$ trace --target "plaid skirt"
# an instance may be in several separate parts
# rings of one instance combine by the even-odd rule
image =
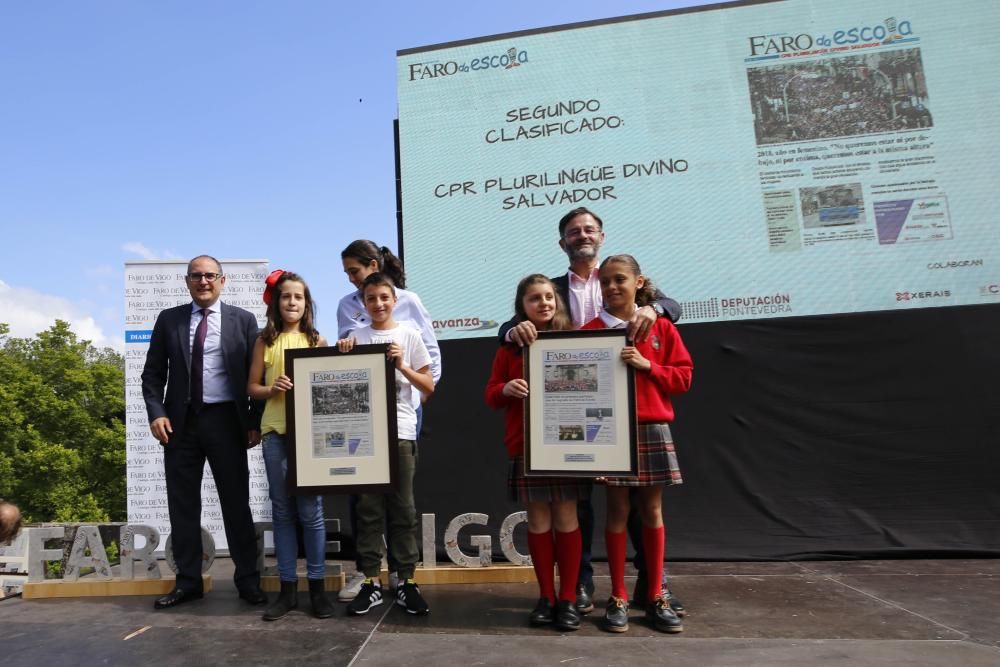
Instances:
[[[610,477],[605,479],[605,485],[613,486],[641,487],[659,485],[675,485],[683,482],[669,426],[667,423],[638,424],[637,432],[638,444],[638,466],[639,474],[637,478]]]
[[[522,455],[509,459],[507,484],[509,491],[509,500],[525,504],[532,502],[552,502],[573,500],[577,501],[591,498],[592,479],[588,478],[566,477],[527,477],[524,473],[524,459]]]

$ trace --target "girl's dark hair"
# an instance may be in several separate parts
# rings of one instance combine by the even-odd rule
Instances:
[[[611,255],[600,263],[599,271],[603,271],[606,265],[613,263],[625,264],[636,277],[642,276],[641,268],[636,260],[633,256],[627,254]],[[656,302],[656,289],[652,282],[647,276],[643,276],[645,280],[644,285],[636,291],[635,300],[636,304],[642,307]]]
[[[517,287],[514,305],[516,322],[529,320],[523,305],[523,300],[529,287],[536,284],[544,284],[550,286],[555,296],[556,307],[554,315],[549,326],[549,330],[567,330],[572,329],[572,323],[566,307],[555,284],[545,275],[536,273],[527,276],[520,281]]]
[[[341,253],[341,259],[352,258],[367,266],[374,260],[378,267],[377,271],[386,274],[392,281],[395,286],[405,290],[405,274],[401,260],[397,257],[385,246],[380,247],[370,240],[354,240]]]
[[[299,331],[306,335],[310,347],[316,347],[319,343],[320,335],[315,326],[316,313],[317,307],[311,296],[308,285],[301,276],[293,272],[285,271],[276,282],[272,288],[271,299],[267,309],[267,322],[261,334],[261,339],[267,347],[273,345],[278,335],[282,332],[284,325],[280,311],[280,301],[281,287],[285,282],[292,281],[301,283],[304,289],[305,303],[305,309],[299,324]]]

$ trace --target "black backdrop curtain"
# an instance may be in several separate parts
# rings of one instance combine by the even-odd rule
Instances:
[[[841,557],[997,556],[1000,552],[1000,390],[1000,305],[681,325],[680,330],[696,364],[692,392],[676,400],[677,418],[673,428],[685,484],[664,490],[669,560],[803,559]],[[464,528],[461,542],[467,551],[469,534],[492,534],[498,556],[497,531],[504,516],[521,508],[506,500],[502,415],[485,407],[481,398],[495,350],[495,338],[442,341],[444,377],[427,408],[417,476],[417,512],[436,514],[438,559],[444,560],[442,534],[449,520],[463,512],[488,513],[490,526]],[[603,490],[596,491],[595,558],[603,557]],[[526,552],[522,526],[516,539],[520,550]]]

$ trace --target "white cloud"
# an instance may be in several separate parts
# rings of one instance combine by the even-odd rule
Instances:
[[[101,279],[114,277],[117,275],[115,270],[112,266],[104,264],[106,265],[100,265],[88,268],[85,271],[85,275],[90,278]]]
[[[149,248],[140,242],[131,241],[123,244],[122,249],[123,251],[137,255],[142,259],[148,260],[177,259],[179,258],[177,254],[171,250],[157,251]]]
[[[65,298],[38,292],[28,288],[13,287],[0,280],[0,321],[9,324],[11,335],[15,337],[30,337],[51,327],[57,319],[68,321],[71,329],[79,338],[89,340],[97,347],[111,347],[120,352],[124,351],[124,340],[122,336],[109,336],[104,333],[93,316],[83,312]]]

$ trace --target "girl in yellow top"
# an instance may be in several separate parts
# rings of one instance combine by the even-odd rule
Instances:
[[[263,298],[268,307],[266,325],[255,344],[248,383],[248,393],[253,399],[266,401],[261,426],[263,437],[263,453],[269,485],[275,546],[281,587],[280,594],[264,612],[263,619],[270,621],[280,618],[297,606],[297,581],[296,566],[298,543],[295,522],[297,517],[303,528],[310,596],[313,614],[318,618],[329,618],[335,611],[324,594],[326,534],[321,496],[315,495],[289,497],[286,490],[287,459],[284,438],[286,432],[285,413],[285,393],[292,388],[292,381],[285,375],[284,354],[286,349],[326,346],[326,342],[314,327],[315,307],[308,287],[301,277],[292,272],[276,270],[267,277]]]

